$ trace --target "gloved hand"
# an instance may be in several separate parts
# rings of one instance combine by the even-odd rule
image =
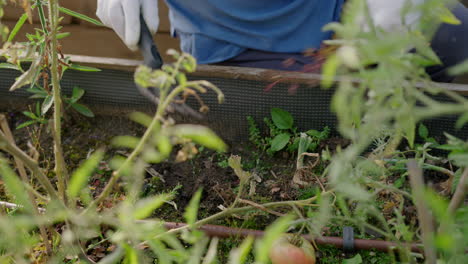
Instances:
[[[405,21],[405,25],[404,25],[402,24],[401,13],[403,8],[405,8],[406,2],[411,2],[412,6],[416,6],[420,5],[427,0],[367,0],[368,5],[371,17],[376,27],[379,27],[387,31],[399,31],[404,29],[404,26],[410,26],[416,24],[420,17],[420,12],[410,12],[406,14]],[[368,26],[364,19],[363,19],[361,24],[364,26],[365,30],[368,30]]]
[[[158,6],[158,0],[98,0],[98,5],[96,13],[104,25],[105,25],[113,29],[129,48],[135,52],[138,48],[138,44],[140,36],[140,14],[142,14],[146,23],[152,34],[156,33],[159,25]]]

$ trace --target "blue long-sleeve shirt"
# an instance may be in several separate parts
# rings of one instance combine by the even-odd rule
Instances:
[[[323,26],[330,22],[338,20],[344,0],[166,0],[170,10],[171,30],[172,34],[180,38],[182,50],[193,55],[201,64],[221,62],[236,56],[248,49],[253,49],[272,52],[291,53],[297,53],[302,52],[309,48],[318,48],[323,40],[330,38],[331,33],[322,31]]]

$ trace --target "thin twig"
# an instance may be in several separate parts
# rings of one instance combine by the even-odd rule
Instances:
[[[273,215],[274,215],[281,217],[286,215],[269,209],[263,206],[252,201],[247,200],[239,198],[239,202],[246,204],[263,211]]]
[[[0,207],[11,209],[20,209],[24,207],[21,205],[16,204],[2,201],[0,201]],[[47,212],[46,211],[44,208],[36,207],[38,212],[43,213]]]
[[[51,197],[53,199],[60,199],[57,192],[48,178],[44,173],[35,160],[34,160],[25,153],[15,145],[10,143],[4,133],[0,130],[0,148],[22,161],[27,168],[32,171],[32,172]]]
[[[468,190],[468,168],[465,168],[465,169],[460,179],[459,183],[455,192],[450,202],[448,209],[448,213],[452,215],[453,215],[463,202],[467,194]]]
[[[428,207],[424,198],[424,189],[423,172],[415,160],[410,160],[407,164],[408,171],[410,176],[410,183],[413,191],[414,197],[414,202],[417,209],[418,217],[421,227],[422,237],[424,248],[426,263],[431,264],[436,264],[437,260],[436,250],[434,246],[434,238],[435,230],[432,217]]]
[[[4,115],[0,115],[0,128],[4,133],[6,137],[10,144],[16,145],[13,135],[8,124]],[[22,161],[18,157],[14,157],[17,169],[21,179],[25,185],[28,185],[28,178],[26,170]],[[39,230],[45,245],[47,252],[52,252],[52,247],[49,241],[49,237],[44,226],[45,225],[39,225]],[[30,190],[27,190],[28,197],[33,207],[36,208],[34,217],[38,218],[37,217],[41,211],[37,204],[34,193]]]

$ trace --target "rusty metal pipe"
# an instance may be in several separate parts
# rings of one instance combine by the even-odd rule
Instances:
[[[248,236],[259,237],[263,237],[264,231],[250,229],[234,228],[223,226],[206,224],[208,225],[202,225],[199,229],[207,235],[211,237],[225,238],[234,237],[238,237],[243,238]],[[423,253],[422,245],[417,243],[403,244],[379,240],[355,239],[354,242],[354,248],[360,250],[369,250],[373,249],[384,252],[387,252],[399,246],[409,246],[412,252]],[[330,245],[339,248],[343,248],[343,238],[339,237],[323,237],[313,238],[314,242],[319,245]],[[167,229],[174,229],[186,226],[186,224],[184,223],[167,222],[164,224]],[[312,238],[308,235],[302,235],[306,239],[312,242]]]

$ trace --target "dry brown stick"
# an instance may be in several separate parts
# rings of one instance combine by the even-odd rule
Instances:
[[[275,215],[281,217],[286,215],[269,209],[263,206],[252,201],[247,200],[239,198],[239,202],[249,205],[262,211],[266,212],[270,214]]]
[[[468,191],[468,168],[465,168],[465,169],[460,179],[459,183],[455,192],[450,202],[448,210],[449,214],[453,215],[463,202],[465,198]]]
[[[426,261],[425,263],[432,264],[436,264],[437,259],[436,250],[434,246],[434,238],[435,230],[433,222],[432,216],[426,203],[424,199],[424,193],[425,185],[423,179],[423,172],[415,160],[410,160],[407,164],[408,171],[410,176],[410,182],[412,189],[414,198],[414,202],[417,209],[418,218],[421,226],[422,233],[422,237]]]
[[[0,114],[0,127],[9,143],[16,146],[13,135],[5,117],[5,116]],[[14,156],[15,163],[19,174],[22,181],[26,184],[28,184],[28,178],[26,170],[22,161],[18,157]],[[47,252],[52,252],[52,247],[49,241],[49,237],[44,226],[39,224],[39,230],[46,248]],[[41,211],[37,204],[35,196],[31,190],[27,190],[28,196],[33,208],[35,208],[36,218]]]
[[[32,172],[37,178],[40,183],[41,183],[52,199],[60,199],[56,191],[46,175],[44,173],[35,160],[34,160],[25,153],[14,144],[11,144],[8,140],[5,134],[0,130],[0,148],[4,150],[13,156],[16,157],[24,163]]]

